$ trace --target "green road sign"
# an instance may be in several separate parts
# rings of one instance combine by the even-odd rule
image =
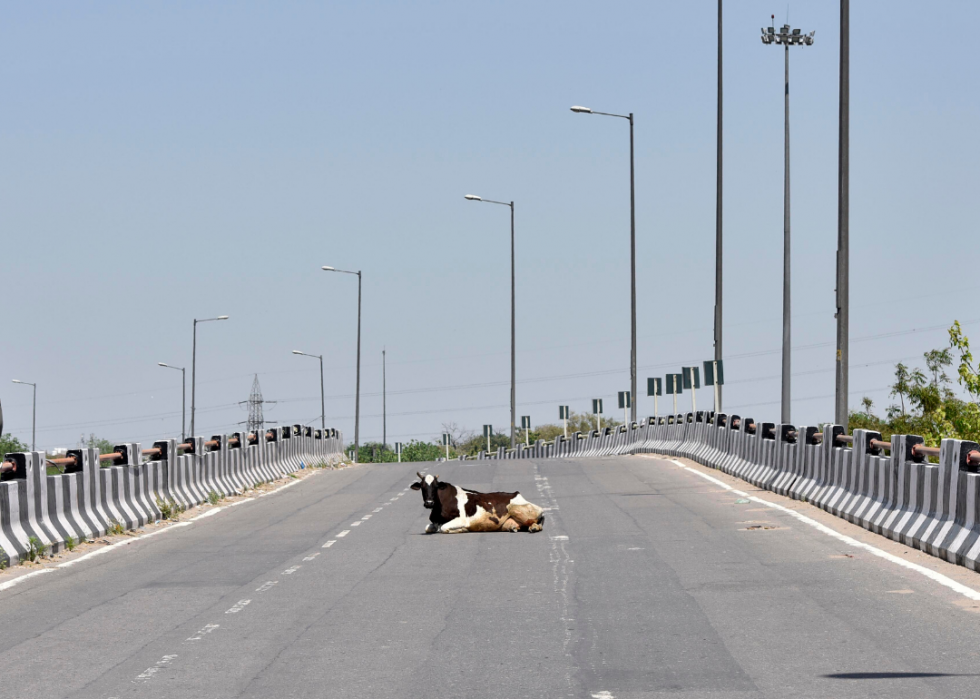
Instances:
[[[694,389],[701,388],[700,375],[700,371],[699,367],[682,367],[683,385],[684,389]]]
[[[705,380],[705,385],[710,386],[715,385],[714,360],[703,361]],[[717,368],[718,370],[717,385],[724,385],[724,379],[723,360],[717,360]]]

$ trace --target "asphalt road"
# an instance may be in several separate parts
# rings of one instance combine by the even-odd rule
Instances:
[[[287,490],[0,591],[0,696],[24,698],[197,697],[427,697],[615,697],[971,697],[980,696],[980,604],[919,573],[852,546],[786,512],[750,501],[669,461],[640,457],[424,464],[444,480],[480,490],[516,490],[549,510],[542,534],[423,535],[428,513],[410,486],[419,464],[371,466],[318,474]],[[799,502],[791,507],[851,536],[856,529]],[[920,561],[922,557],[866,533],[863,540]],[[956,568],[956,579],[980,590],[980,576]],[[765,498],[784,505],[791,502],[766,493]]]

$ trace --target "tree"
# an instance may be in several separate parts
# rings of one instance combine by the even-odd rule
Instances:
[[[905,401],[905,397],[909,392],[911,387],[910,382],[911,375],[908,369],[903,363],[899,362],[896,366],[895,371],[896,382],[892,385],[890,395],[900,397],[901,405],[901,415],[906,416]]]
[[[924,355],[928,369],[933,375],[933,385],[948,384],[950,380],[943,370],[952,364],[952,357],[950,348],[945,348],[941,350],[933,350],[927,351]],[[968,340],[966,340],[967,345],[968,350]]]
[[[8,433],[3,435],[0,438],[0,457],[9,453],[27,452],[30,451],[30,445],[22,442]]]
[[[402,461],[416,462],[421,461],[432,461],[445,456],[445,452],[444,448],[432,443],[412,440],[407,444],[402,447]]]
[[[83,435],[79,441],[79,447],[98,448],[101,455],[104,454],[113,453],[115,449],[113,442],[103,438],[98,438],[94,433],[90,433],[87,441]]]
[[[922,436],[928,446],[937,446],[943,438],[957,438],[975,441],[980,440],[980,381],[967,338],[957,321],[949,329],[949,347],[924,352],[926,372],[900,363],[895,366],[895,381],[891,388],[891,397],[899,397],[899,404],[889,406],[886,411],[887,419],[880,418],[872,412],[873,404],[869,399],[862,400],[862,411],[851,411],[850,422],[853,427],[879,431],[886,440],[893,434],[913,434]],[[956,395],[952,381],[945,371],[955,362],[954,352],[958,357],[958,382],[970,396],[970,400],[964,400]]]
[[[442,423],[442,434],[450,434],[450,446],[454,449],[459,449],[461,445],[472,440],[475,434],[472,430],[468,430],[453,421],[446,423]],[[440,435],[437,441],[442,444],[442,436]]]
[[[586,433],[596,429],[596,420],[594,414],[584,413],[577,413],[571,410],[568,422],[569,435],[577,431],[578,432]],[[616,428],[624,423],[612,417],[602,417],[602,428],[611,427]]]
[[[358,457],[358,461],[362,463],[370,463],[393,462],[397,461],[397,456],[389,445],[383,445],[378,441],[361,443]],[[354,445],[350,445],[351,450]]]
[[[476,456],[479,452],[487,450],[487,440],[481,433],[473,436],[468,440],[460,445],[460,453],[470,456]],[[490,438],[490,451],[495,452],[501,447],[510,448],[510,438],[505,429],[497,428],[493,428],[493,433]]]
[[[960,358],[958,369],[959,382],[973,398],[975,403],[980,402],[980,377],[973,365],[973,359],[969,344],[969,340],[963,333],[959,321],[955,321],[948,331],[950,338],[950,347],[958,351]]]

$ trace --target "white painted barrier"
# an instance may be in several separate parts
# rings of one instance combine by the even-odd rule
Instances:
[[[247,435],[239,434],[237,444],[230,444],[226,435],[213,438],[218,444],[206,449],[204,437],[188,438],[192,452],[178,455],[178,441],[170,439],[154,443],[161,457],[144,462],[140,443],[119,444],[114,449],[122,456],[113,463],[100,464],[98,449],[68,450],[76,463],[69,472],[49,476],[43,452],[30,452],[5,455],[17,466],[0,485],[0,559],[10,565],[26,557],[32,537],[53,552],[63,549],[68,541],[100,536],[117,524],[126,529],[136,528],[161,518],[161,504],[175,503],[188,508],[205,502],[212,491],[221,496],[235,495],[261,481],[269,481],[316,463],[338,461],[343,455],[343,437],[336,429],[323,432],[297,425],[273,430],[273,442],[261,438],[254,444],[247,444]]]

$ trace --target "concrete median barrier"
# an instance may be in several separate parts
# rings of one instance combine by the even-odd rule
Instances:
[[[64,473],[49,476],[44,452],[8,453],[4,459],[12,465],[0,483],[0,545],[3,549],[2,561],[11,565],[27,557],[32,538],[52,552],[62,550],[70,539],[76,542],[106,534],[118,527],[134,529],[162,518],[161,503],[174,503],[186,508],[205,503],[212,491],[221,496],[237,495],[260,481],[272,481],[294,471],[321,462],[333,462],[343,458],[343,437],[335,429],[326,432],[298,426],[275,429],[269,442],[263,433],[250,445],[246,435],[187,438],[185,453],[179,454],[179,441],[171,439],[156,441],[147,461],[140,443],[116,444],[114,453],[106,457],[93,448],[69,449]]]

